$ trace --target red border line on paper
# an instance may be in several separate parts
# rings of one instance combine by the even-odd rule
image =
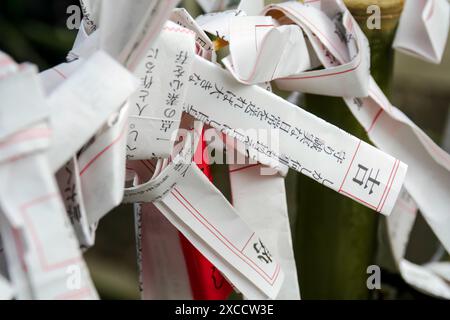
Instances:
[[[362,59],[360,56],[360,59],[357,65],[356,66],[349,69],[337,72],[324,74],[320,75],[316,75],[297,77],[290,77],[275,79],[278,80],[300,80],[314,78],[319,78],[324,77],[333,76],[346,73],[351,72],[359,68]],[[309,72],[313,72],[315,71],[311,71]]]
[[[42,196],[38,197],[21,205],[20,208],[20,212],[23,218],[25,223],[29,228],[31,232],[31,235],[36,245],[39,259],[41,266],[44,270],[46,272],[61,268],[74,263],[78,263],[81,259],[81,255],[76,257],[67,259],[51,264],[47,259],[44,252],[43,248],[42,243],[34,226],[28,215],[27,211],[30,207],[47,201],[60,195],[56,193],[52,193]]]
[[[377,212],[385,195],[387,188],[386,188],[391,182],[391,178],[393,179],[392,175],[397,164],[398,162],[398,165],[400,161],[398,160],[397,159],[394,163],[394,165],[391,170],[391,172],[388,179],[387,184],[384,190],[381,198],[378,205],[377,206]],[[386,195],[386,199],[389,193],[388,191],[388,194]]]
[[[82,288],[69,292],[67,292],[60,294],[55,297],[56,300],[73,300],[78,299],[85,296],[90,295],[91,291],[89,287],[82,287]]]
[[[400,161],[398,161],[393,178],[389,187],[387,194],[379,211],[381,212],[385,204],[389,194],[394,181],[399,167]]]
[[[87,163],[80,171],[80,174],[78,175],[82,176],[89,167],[100,157],[122,138],[122,137],[125,132],[127,127],[125,126],[122,130],[120,134],[108,145],[104,148],[92,158]]]
[[[187,202],[185,203],[175,195],[174,191],[171,191],[171,193],[178,202],[184,207],[203,225],[220,241],[233,253],[254,270],[272,287],[279,275],[281,269],[279,263],[278,263],[272,276],[269,275],[257,265],[247,256],[243,253],[239,251],[239,249],[234,246],[232,242],[228,239],[218,230],[183,196],[179,190],[174,187],[173,189]],[[198,217],[187,205],[188,204],[193,209],[214,229],[234,248],[237,252],[236,252],[229,246],[213,231],[202,221]],[[247,259],[259,269],[263,274],[256,269],[243,258],[244,257]],[[153,165],[149,162],[147,163],[153,167]],[[266,277],[271,280],[273,281],[266,280]]]
[[[376,123],[380,116],[383,112],[384,111],[383,108],[380,108],[380,109],[377,113],[373,119],[371,124],[367,131],[365,132],[369,133],[374,127]]]
[[[354,153],[351,161],[348,168],[343,180],[339,189],[338,192],[342,192],[341,191],[350,170],[354,160],[362,142],[361,140],[360,140],[356,149]]]
[[[59,70],[55,67],[53,67],[52,70],[62,77],[62,78],[67,79],[67,76],[64,74]]]
[[[254,164],[238,168],[230,170],[229,169],[229,173],[233,173],[239,171],[250,168],[255,167],[261,165],[258,163],[256,164]]]
[[[249,239],[247,241],[244,246],[240,251],[241,252],[243,252],[245,248],[246,248],[248,244],[255,234],[255,232],[253,232]]]
[[[395,159],[391,172],[386,185],[379,202],[378,206],[373,205],[362,199],[342,189],[347,177],[362,142],[361,139],[351,161],[346,173],[339,189],[338,192],[346,195],[364,204],[378,212],[381,212],[392,187],[400,162],[398,159]],[[381,208],[379,210],[379,207],[382,201],[383,201]],[[394,173],[393,177],[392,175],[393,171]],[[387,194],[385,193],[387,189]],[[392,181],[391,179],[392,176]],[[383,200],[384,197],[384,202]]]
[[[35,139],[46,138],[50,136],[52,131],[48,128],[34,128],[36,129],[31,129],[18,133],[14,134],[10,139],[6,139],[6,141],[4,141],[0,142],[0,148],[3,148],[11,144],[13,144],[23,142],[27,140]]]
[[[278,262],[272,277],[269,275],[262,269],[252,260],[246,255],[242,252],[242,256],[238,254],[233,250],[219,237],[207,226],[199,219],[195,213],[191,210],[175,195],[173,191],[171,193],[190,213],[201,223],[212,233],[216,236],[216,238],[222,242],[226,246],[237,256],[241,258],[242,260],[259,274],[272,286],[275,281],[276,281],[278,273],[277,273],[279,266]],[[179,192],[177,188],[172,188],[182,197],[187,204],[192,208],[219,234],[236,250],[240,252],[229,239],[224,236],[220,231],[216,229],[214,225],[209,222],[186,198]],[[248,259],[257,269],[256,269],[250,264],[241,257],[243,256]],[[268,277],[272,282],[268,281],[264,276]],[[258,268],[261,272],[257,271]]]
[[[289,12],[289,11],[293,11],[302,17],[303,19],[304,20],[308,22],[310,28],[315,30],[315,33],[317,33],[321,34],[323,38],[327,40],[328,43],[329,41],[330,46],[334,48],[339,55],[343,54],[338,49],[338,48],[334,46],[334,44],[325,34],[324,35],[320,29],[316,28],[314,24],[309,20],[306,17],[303,13],[292,7],[288,7],[290,8],[285,8],[283,9]],[[343,57],[341,55],[340,60],[344,61]],[[289,13],[292,14],[292,12]]]

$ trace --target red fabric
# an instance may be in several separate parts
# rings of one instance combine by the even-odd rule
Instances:
[[[196,300],[220,300],[227,299],[232,291],[232,287],[210,261],[205,258],[180,232],[180,239],[186,263],[192,291],[193,297]],[[202,134],[202,138],[196,151],[196,155],[195,159],[202,159],[202,161],[197,161],[197,165],[210,180],[212,181],[211,169],[205,160],[206,155],[204,153],[206,145],[203,138],[203,132]]]

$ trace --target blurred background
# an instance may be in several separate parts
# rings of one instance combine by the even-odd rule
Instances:
[[[77,0],[1,0],[0,5],[0,50],[7,53],[19,62],[31,62],[37,65],[41,71],[65,61],[66,53],[70,50],[78,30],[69,30],[66,25],[69,15],[66,11],[69,6],[79,4]],[[450,150],[450,51],[448,47],[441,65],[432,65],[396,52],[392,96],[392,102],[404,112],[432,138],[439,144]],[[134,232],[133,210],[131,206],[122,206],[109,214],[101,220],[97,234],[96,245],[87,251],[85,256],[95,283],[102,298],[115,299],[139,299]],[[419,214],[406,257],[415,263],[423,263],[429,260],[432,255],[440,246]],[[398,275],[383,270],[381,279],[386,292],[373,298],[387,299],[394,298],[427,298],[406,285]],[[185,3],[186,7],[192,10],[192,3]]]

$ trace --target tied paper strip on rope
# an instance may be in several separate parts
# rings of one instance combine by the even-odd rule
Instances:
[[[147,202],[149,199],[146,199]],[[383,198],[383,200],[384,200],[384,199]]]

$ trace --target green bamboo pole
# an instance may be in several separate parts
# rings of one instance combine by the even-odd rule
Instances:
[[[327,188],[302,175],[297,176],[297,213],[296,228],[294,240],[302,297],[306,299],[366,299],[370,297],[370,293],[366,286],[368,265],[374,264],[378,218],[375,212]],[[383,90],[389,95],[393,63],[393,54],[391,46],[399,15],[403,7],[403,0],[345,0],[346,5],[355,17],[367,36],[371,45],[371,58],[372,74]],[[309,111],[362,139],[368,141],[365,131],[354,118],[341,99],[314,95],[306,95],[304,103]],[[365,24],[369,15],[366,13],[368,5],[377,4],[381,10],[381,29],[369,30]]]

